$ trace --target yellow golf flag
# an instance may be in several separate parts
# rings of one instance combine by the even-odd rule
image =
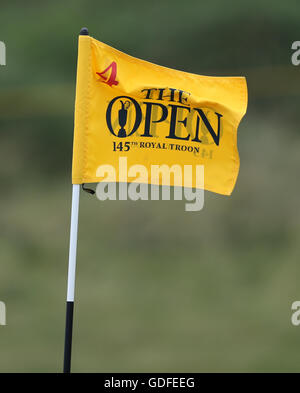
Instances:
[[[75,122],[72,179],[73,184],[92,183],[102,180],[97,169],[102,165],[109,165],[115,168],[117,175],[122,171],[119,167],[120,159],[126,157],[128,166],[143,165],[150,174],[135,180],[141,183],[164,184],[161,177],[154,181],[150,176],[152,165],[178,165],[183,169],[185,165],[194,167],[198,165],[204,165],[204,189],[229,196],[233,190],[239,170],[239,157],[237,147],[237,128],[247,108],[247,87],[245,77],[208,77],[175,70],[160,66],[132,57],[90,37],[82,35],[79,39],[75,112]],[[169,185],[181,186],[174,177]],[[198,186],[193,178],[192,183],[193,187]]]

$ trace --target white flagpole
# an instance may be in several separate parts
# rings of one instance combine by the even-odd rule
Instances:
[[[74,300],[75,288],[76,266],[77,239],[78,229],[79,202],[80,192],[80,184],[73,184],[72,191],[72,203],[71,216],[70,237],[69,256],[68,279],[67,297],[66,314],[65,346],[64,353],[64,373],[70,373],[71,369],[71,360],[72,340],[73,320]]]

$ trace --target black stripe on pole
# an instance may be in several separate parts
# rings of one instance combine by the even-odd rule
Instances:
[[[66,320],[65,335],[65,339],[64,360],[64,373],[70,373],[71,371],[71,362],[72,342],[73,320],[74,302],[68,301],[67,300],[66,307]]]

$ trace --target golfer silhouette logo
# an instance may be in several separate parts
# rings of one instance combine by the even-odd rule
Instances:
[[[121,127],[118,132],[118,137],[122,137],[120,138],[126,137],[126,132],[125,128],[124,128],[127,122],[128,110],[130,106],[130,102],[128,100],[124,102],[121,100],[120,99],[121,104],[121,108],[118,113],[118,118],[120,127]]]
[[[116,80],[117,70],[117,63],[113,61],[104,71],[100,72],[96,72],[96,74],[100,76],[102,78],[101,82],[108,84],[111,88],[114,85],[118,85],[119,82]],[[105,74],[109,72],[110,70],[110,74],[109,77],[105,76]]]

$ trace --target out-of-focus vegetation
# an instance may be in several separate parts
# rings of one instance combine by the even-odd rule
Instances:
[[[300,227],[299,190],[300,138],[298,121],[300,98],[300,67],[291,66],[291,43],[299,38],[299,1],[163,1],[36,1],[12,1],[0,6],[0,38],[7,46],[7,66],[0,68],[0,177],[1,181],[0,298],[7,305],[7,327],[0,326],[0,371],[60,371],[62,367],[71,190],[70,184],[77,43],[77,34],[82,26],[87,26],[94,37],[134,56],[167,66],[195,73],[214,75],[245,75],[248,81],[249,105],[247,114],[239,128],[238,142],[241,159],[240,173],[234,193],[230,198],[207,193],[204,210],[198,213],[185,213],[183,202],[102,202],[84,193],[81,197],[73,360],[73,371],[299,371],[299,329],[291,325],[291,303],[300,298]]]

